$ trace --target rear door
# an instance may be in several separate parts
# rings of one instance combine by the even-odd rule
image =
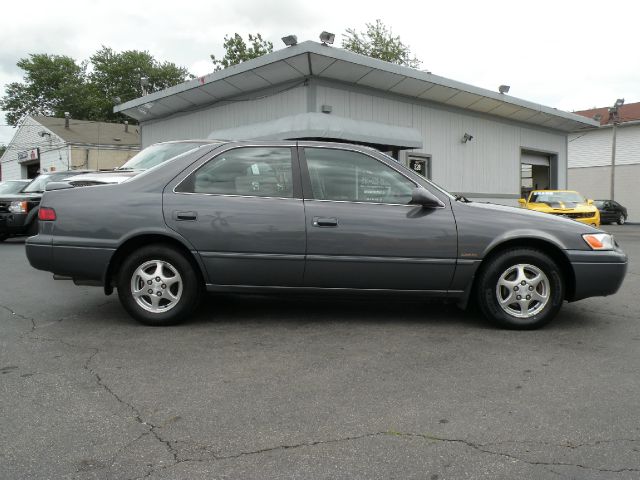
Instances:
[[[457,250],[457,237],[455,223],[448,199],[444,198],[445,206],[441,208],[425,208],[410,204],[412,190],[418,185],[381,159],[361,151],[329,147],[306,147],[301,149],[301,161],[305,199],[307,234],[307,261],[304,280],[305,286],[331,288],[424,290],[443,291],[448,289],[455,269]]]
[[[168,186],[163,197],[163,209],[166,223],[186,238],[199,253],[206,267],[210,283],[223,286],[300,286],[302,282],[305,250],[305,219],[295,145],[282,143],[269,146],[237,146],[216,152],[214,157],[201,164],[196,170]]]

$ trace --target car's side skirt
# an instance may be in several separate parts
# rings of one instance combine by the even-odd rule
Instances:
[[[206,284],[206,289],[208,292],[229,293],[286,294],[296,293],[305,294],[312,294],[319,293],[353,295],[366,294],[398,295],[415,296],[423,296],[449,298],[459,298],[464,295],[464,290],[409,290],[387,289],[367,289],[345,288],[315,287],[264,286],[244,285],[230,285]]]

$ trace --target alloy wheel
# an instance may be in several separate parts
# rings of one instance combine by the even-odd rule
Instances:
[[[501,309],[511,316],[522,319],[528,319],[542,311],[549,301],[551,295],[549,280],[544,272],[535,265],[527,264],[516,264],[505,270],[498,278],[496,289],[496,296]]]

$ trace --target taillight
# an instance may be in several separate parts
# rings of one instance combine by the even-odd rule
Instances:
[[[40,207],[38,214],[38,219],[41,221],[55,221],[56,219],[56,213],[54,209],[49,207]]]

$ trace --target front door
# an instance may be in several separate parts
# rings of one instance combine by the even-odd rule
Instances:
[[[443,208],[429,209],[409,204],[415,183],[383,160],[359,151],[335,148],[306,147],[301,159],[306,183],[305,202],[307,233],[307,262],[304,279],[305,286],[341,288],[422,290],[443,291],[448,289],[454,272],[457,252],[457,238],[454,218],[447,198]]]
[[[167,224],[186,238],[199,253],[206,267],[210,283],[215,285],[282,286],[300,286],[302,282],[305,250],[305,224],[304,207],[300,192],[300,178],[295,148],[288,146],[266,147],[242,147],[222,151],[178,183],[174,191],[164,191],[164,214]]]

